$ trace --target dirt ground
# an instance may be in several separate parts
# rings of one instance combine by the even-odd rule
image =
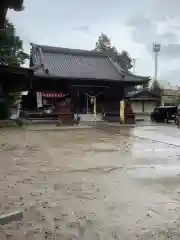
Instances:
[[[97,128],[77,129],[62,129],[34,131],[12,129],[1,129],[0,136],[0,213],[8,213],[21,210],[24,214],[23,220],[14,222],[0,227],[0,239],[17,240],[39,240],[44,239],[71,240],[80,239],[88,240],[101,239],[110,240],[159,239],[180,239],[180,147],[145,139],[138,137],[138,131],[134,134],[132,129],[110,129],[106,131]],[[143,126],[140,131],[142,136]],[[166,134],[171,134],[171,130]]]

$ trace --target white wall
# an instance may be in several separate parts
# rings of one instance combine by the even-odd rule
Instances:
[[[143,102],[141,101],[131,101],[131,105],[134,113],[143,113]],[[156,103],[152,101],[145,101],[144,104],[144,113],[148,113],[149,114],[153,111],[156,106]]]
[[[131,101],[131,106],[134,113],[142,113],[142,102],[140,101]]]
[[[144,103],[144,112],[149,113],[151,113],[154,109],[156,107],[156,103],[154,102],[148,102],[148,101]]]

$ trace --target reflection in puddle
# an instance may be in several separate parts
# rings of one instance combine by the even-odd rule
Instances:
[[[177,132],[172,136],[171,137],[172,131],[171,131],[169,135],[164,134],[164,133],[165,132],[156,134],[156,130],[148,131],[150,130],[136,128],[136,129],[133,130],[132,133],[134,136],[138,136],[140,138],[148,139],[156,142],[163,143],[169,145],[180,146],[179,137],[179,132]]]
[[[180,166],[174,165],[169,166],[159,165],[153,165],[149,166],[137,166],[133,168],[127,170],[128,173],[131,174],[132,177],[141,179],[143,178],[147,179],[152,178],[166,178],[171,177],[169,178],[176,177],[180,177]]]

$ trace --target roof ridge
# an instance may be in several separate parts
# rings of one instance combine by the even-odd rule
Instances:
[[[128,70],[122,68],[118,63],[114,61],[109,57],[108,57],[111,62],[116,69],[117,69],[120,74],[122,74],[122,73],[126,75],[132,76],[136,78],[146,78],[150,80],[150,77],[146,76],[142,76],[136,75],[132,73]]]
[[[88,56],[101,57],[105,57],[107,58],[111,55],[107,52],[103,52],[90,50],[78,49],[68,48],[52,46],[46,45],[42,45],[31,43],[31,46],[34,48],[41,48],[43,52],[52,53],[70,54],[75,55]]]
[[[121,74],[123,76],[125,72],[121,67],[119,68],[119,66],[117,65],[117,63],[114,61],[109,56],[108,58],[114,68],[114,67],[118,73]],[[121,69],[120,69],[121,68]],[[122,70],[121,70],[122,69]]]

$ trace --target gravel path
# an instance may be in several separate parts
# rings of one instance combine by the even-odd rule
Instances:
[[[93,240],[97,239],[147,239],[179,239],[179,235],[180,185],[180,149],[175,147],[138,139],[127,134],[106,132],[98,129],[85,129],[62,131],[29,131],[18,129],[7,129],[0,132],[0,212],[5,214],[16,211],[23,211],[24,215],[23,221],[17,221],[0,227],[0,239],[17,240],[25,239],[29,240],[54,239],[60,240],[77,239]]]

